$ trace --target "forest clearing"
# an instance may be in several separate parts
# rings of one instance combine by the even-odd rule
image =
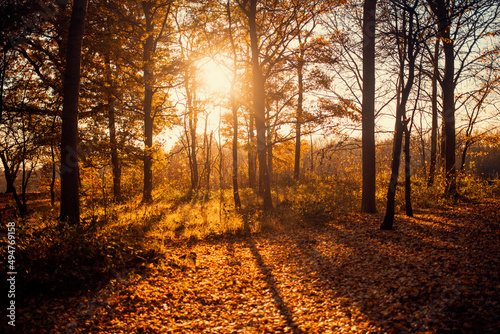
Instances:
[[[284,208],[281,217],[259,217],[269,225],[253,233],[233,232],[201,238],[174,236],[157,220],[148,219],[129,221],[127,228],[87,227],[96,239],[75,250],[73,241],[85,239],[86,234],[75,239],[71,232],[38,231],[37,245],[30,245],[29,253],[18,259],[19,267],[31,257],[31,272],[18,278],[18,285],[29,292],[17,296],[18,318],[14,333],[325,333],[497,333],[500,325],[500,202],[498,197],[418,210],[413,218],[397,214],[395,231],[379,230],[383,215],[346,212],[325,221],[292,221],[288,208]],[[19,253],[24,252],[22,238],[29,236],[21,234],[18,238]],[[46,240],[50,236],[56,238],[66,236],[66,240]]]

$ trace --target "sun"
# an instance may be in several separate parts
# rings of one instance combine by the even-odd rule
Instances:
[[[215,93],[220,93],[229,92],[230,86],[230,71],[222,65],[218,64],[212,59],[206,59],[200,64],[201,76],[204,84],[210,92]]]

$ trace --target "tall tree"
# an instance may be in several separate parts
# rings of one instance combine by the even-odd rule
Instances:
[[[439,56],[439,39],[436,39],[434,47],[434,53],[432,58],[432,65],[433,71],[431,79],[432,92],[431,95],[432,120],[431,129],[431,143],[430,162],[428,178],[428,187],[432,186],[434,182],[436,166],[437,158],[437,152],[438,118],[438,94],[437,85],[439,74],[438,58]]]
[[[431,9],[435,15],[438,23],[438,34],[443,44],[445,58],[444,69],[444,74],[441,82],[441,86],[443,94],[443,112],[445,147],[445,172],[447,183],[447,193],[451,195],[456,195],[456,173],[455,152],[456,148],[455,125],[455,82],[454,78],[455,74],[455,68],[454,41],[451,37],[451,28],[453,17],[453,10],[445,0],[428,0]]]
[[[268,171],[266,143],[266,122],[265,118],[266,114],[265,105],[265,80],[263,75],[259,58],[260,53],[257,22],[257,0],[251,0],[245,1],[240,5],[246,15],[248,20],[251,49],[252,76],[253,98],[253,103],[255,122],[257,134],[257,154],[259,166],[259,173],[262,180],[263,190],[262,196],[263,198],[263,206],[264,210],[269,210],[273,208],[270,185],[270,177]]]
[[[143,48],[143,73],[144,95],[143,105],[144,127],[144,148],[143,195],[142,202],[149,203],[153,200],[152,195],[153,183],[152,174],[153,156],[152,158],[153,144],[153,129],[154,121],[153,102],[155,76],[154,69],[155,62],[154,55],[159,41],[164,33],[171,7],[170,0],[164,3],[158,4],[154,1],[147,0],[141,3],[145,24]],[[156,14],[163,15],[160,19],[159,32],[155,31],[157,20]],[[166,12],[161,11],[160,8],[166,8]]]
[[[230,0],[228,0],[226,6],[226,11],[228,23],[228,33],[231,46],[233,61],[233,71],[230,86],[230,102],[231,106],[233,127],[232,150],[232,172],[233,194],[234,204],[236,209],[241,209],[241,200],[239,195],[238,172],[238,106],[236,100],[236,95],[235,88],[238,78],[238,59],[233,32],[233,22],[231,12]]]
[[[419,20],[416,9],[420,1],[416,0],[413,4],[405,4],[393,3],[395,18],[395,38],[399,56],[400,69],[398,87],[401,92],[401,97],[397,107],[391,168],[391,175],[387,195],[387,202],[385,218],[380,228],[384,230],[392,230],[393,226],[395,211],[395,198],[401,160],[401,154],[403,134],[408,132],[409,119],[406,116],[406,106],[414,83],[415,75],[415,63],[420,49],[418,36],[420,33],[419,24]],[[402,18],[400,24],[399,12],[401,12]],[[405,75],[406,67],[409,72]],[[401,31],[397,26],[401,24]],[[409,151],[406,156],[409,157]],[[407,138],[407,145],[409,143]]]
[[[111,45],[112,41],[111,30],[113,24],[116,24],[110,15],[104,18],[105,34],[103,39],[104,45],[105,80],[107,107],[110,151],[113,180],[113,193],[115,202],[122,202],[121,183],[121,168],[119,158],[116,125],[116,109],[115,82],[112,68],[111,57]]]
[[[294,168],[294,179],[299,182],[300,178],[300,171],[301,149],[301,140],[303,116],[304,85],[304,79],[305,49],[299,34],[299,53],[297,56],[297,75],[298,87],[297,110],[296,114],[295,135],[295,145]]]
[[[263,198],[266,209],[272,208],[270,180],[270,172],[269,168],[273,163],[271,154],[273,142],[276,141],[274,128],[282,125],[283,121],[278,119],[280,113],[284,110],[283,105],[278,106],[271,103],[279,101],[269,94],[277,87],[285,87],[283,71],[286,63],[290,60],[294,53],[294,44],[299,36],[308,26],[314,16],[322,12],[319,10],[331,2],[297,0],[282,2],[274,0],[239,0],[238,2],[248,22],[250,41],[250,46],[252,70],[252,78],[254,97],[254,106],[255,125],[257,132],[257,152],[261,189],[260,193]],[[285,98],[278,96],[280,100],[290,106],[294,105]],[[269,87],[274,85],[273,90]]]
[[[377,212],[375,199],[376,191],[376,166],[375,143],[375,42],[376,0],[365,0],[363,10],[363,90],[362,113],[362,199],[361,208],[362,212],[371,213]]]
[[[79,223],[80,219],[79,186],[78,141],[78,115],[81,51],[83,38],[87,5],[87,0],[74,0],[73,5],[67,41],[66,61],[63,85],[63,100],[62,123],[61,150],[61,196],[60,219],[75,224]]]
[[[477,63],[483,60],[481,55],[483,47],[478,43],[495,31],[499,14],[500,2],[490,0],[459,0],[455,1],[437,0],[426,0],[437,23],[437,36],[442,43],[444,55],[444,72],[439,80],[442,92],[443,124],[444,149],[446,185],[446,193],[453,196],[457,194],[456,175],[457,177],[456,164],[456,88],[465,72]],[[480,56],[470,57],[475,54]]]
[[[152,190],[153,186],[152,181],[152,160],[153,132],[152,104],[153,102],[153,84],[154,76],[153,72],[152,55],[155,46],[154,25],[153,17],[154,13],[154,3],[150,1],[142,1],[142,7],[146,23],[145,30],[145,40],[143,44],[143,57],[144,89],[144,100],[143,104],[144,122],[144,147],[143,196],[142,201],[148,203],[152,201]]]

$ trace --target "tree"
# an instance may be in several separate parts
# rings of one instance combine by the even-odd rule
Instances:
[[[300,171],[301,149],[301,140],[303,116],[304,85],[303,76],[304,78],[305,52],[302,41],[299,34],[299,53],[297,56],[297,74],[298,88],[297,111],[296,115],[295,136],[295,145],[294,168],[294,179],[298,182],[300,179]]]
[[[257,23],[256,19],[257,13],[257,0],[251,0],[247,9],[248,0],[240,4],[248,19],[251,50],[253,101],[254,115],[257,134],[257,153],[259,165],[260,177],[262,181],[263,189],[262,198],[263,196],[263,207],[266,211],[273,208],[270,185],[270,178],[268,170],[266,151],[266,138],[265,105],[265,80],[263,75],[259,58],[259,41],[257,31]]]
[[[263,198],[266,210],[272,208],[270,177],[270,166],[272,166],[272,147],[275,133],[274,129],[284,124],[282,120],[277,118],[284,109],[284,105],[277,106],[272,104],[269,86],[286,87],[286,82],[280,81],[280,77],[285,79],[284,69],[295,53],[294,48],[299,36],[307,28],[314,16],[319,14],[324,6],[332,5],[332,2],[299,0],[284,2],[274,0],[260,1],[252,1],[246,0],[237,2],[248,20],[252,70],[253,105],[255,120],[255,127],[257,131],[257,153],[259,164],[259,181],[260,187],[259,192]],[[291,99],[280,97],[281,101],[287,103],[286,107],[291,106]]]
[[[365,0],[363,11],[363,91],[362,114],[362,180],[363,184],[362,189],[362,201],[361,208],[362,212],[371,213],[377,212],[375,199],[376,189],[376,167],[375,144],[375,44],[376,0]]]
[[[80,66],[82,42],[83,38],[87,5],[87,0],[74,0],[67,41],[66,61],[63,84],[63,100],[62,123],[61,148],[61,196],[60,219],[64,221],[68,221],[74,224],[79,223],[80,219],[79,186],[78,141],[78,110],[80,75]]]
[[[444,55],[445,53],[444,75],[441,82],[443,94],[443,111],[445,147],[445,172],[447,183],[447,194],[456,195],[456,175],[455,152],[456,141],[455,136],[455,80],[454,82],[455,69],[454,42],[451,35],[451,27],[453,18],[450,14],[452,10],[444,0],[428,0],[429,4],[437,19],[439,38],[443,41]]]
[[[467,68],[482,58],[480,56],[471,62],[470,55],[481,49],[478,44],[481,39],[488,36],[493,28],[498,17],[500,4],[496,1],[486,0],[463,0],[450,2],[443,0],[427,0],[430,9],[434,15],[437,27],[437,36],[442,43],[444,54],[444,72],[439,80],[443,95],[442,102],[443,111],[445,171],[447,185],[446,194],[453,196],[457,195],[456,175],[456,126],[455,122],[456,106],[455,90],[462,74]]]
[[[432,61],[432,65],[433,71],[431,79],[432,81],[431,105],[432,111],[431,138],[431,143],[430,162],[428,178],[428,187],[432,186],[434,182],[436,166],[437,156],[437,143],[438,121],[438,96],[437,85],[439,74],[438,58],[439,56],[439,39],[436,38],[434,50],[433,57],[431,57]]]
[[[474,143],[480,140],[488,132],[494,130],[490,127],[482,127],[485,128],[476,132],[476,128],[480,122],[480,114],[491,107],[489,99],[491,94],[498,93],[500,86],[500,70],[498,58],[500,51],[497,46],[490,49],[485,49],[480,56],[482,59],[473,72],[473,81],[475,81],[477,88],[467,92],[457,99],[463,100],[462,106],[465,110],[467,117],[467,123],[464,130],[459,132],[462,138],[462,148],[459,172],[463,174],[466,164],[466,159],[468,152]],[[487,117],[483,116],[483,122],[487,122],[499,115],[492,114]]]
[[[231,15],[231,11],[230,0],[227,0],[226,9],[228,24],[228,33],[232,51],[233,63],[233,71],[230,86],[230,102],[232,114],[233,129],[232,146],[232,172],[233,194],[234,204],[236,209],[241,209],[241,200],[239,195],[238,174],[238,106],[236,100],[236,95],[235,88],[238,78],[238,60],[234,38],[232,25],[234,24]]]
[[[65,5],[54,2],[32,2],[28,1],[14,2],[10,1],[1,3],[0,8],[6,19],[2,21],[0,42],[2,53],[0,64],[0,129],[1,134],[0,151],[8,191],[13,194],[21,214],[27,213],[27,199],[26,194],[32,173],[47,153],[46,147],[50,147],[52,153],[59,140],[59,114],[62,89],[61,81],[64,57],[63,52],[66,43],[63,36],[67,36],[67,22],[69,17]],[[55,153],[52,160],[53,180],[55,180]],[[51,181],[51,199],[54,204],[54,188]],[[15,184],[21,184],[20,198]]]
[[[154,122],[153,101],[155,77],[154,68],[154,56],[158,43],[164,32],[171,7],[170,0],[165,3],[158,4],[154,1],[142,1],[141,4],[145,22],[143,49],[143,64],[144,96],[143,105],[144,127],[144,166],[143,195],[142,202],[149,203],[153,201],[152,194],[153,184],[152,173],[153,157],[152,159],[153,141],[153,128]],[[155,14],[163,12],[159,10],[163,7],[167,9],[161,18],[159,32],[155,32]]]
[[[419,19],[416,9],[420,1],[416,0],[413,4],[402,4],[393,2],[395,17],[395,34],[400,62],[400,75],[398,85],[398,91],[401,86],[401,98],[398,104],[397,109],[391,168],[391,175],[387,195],[387,204],[385,218],[380,228],[384,230],[392,230],[395,211],[395,196],[397,187],[401,156],[403,133],[408,132],[409,119],[406,116],[406,106],[413,86],[415,75],[415,62],[420,50],[419,39],[420,30],[419,23]],[[398,15],[399,9],[402,9],[402,29],[399,33],[399,19]],[[408,62],[408,72],[406,82],[405,77],[406,62]],[[407,146],[409,143],[409,136],[407,136]],[[409,156],[409,151],[406,155]]]
[[[115,82],[113,74],[111,59],[111,46],[112,40],[111,31],[112,25],[117,23],[110,15],[104,18],[105,34],[103,39],[105,71],[105,88],[107,113],[109,134],[110,154],[110,159],[112,167],[113,179],[113,193],[115,202],[122,202],[121,183],[121,168],[119,160],[116,124],[116,109]]]

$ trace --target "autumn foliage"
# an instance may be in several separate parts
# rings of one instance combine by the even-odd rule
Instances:
[[[114,333],[121,331],[132,333],[199,332],[225,333],[230,332],[259,333],[265,332],[316,333],[334,332],[361,333],[441,332],[494,333],[499,325],[498,271],[500,202],[494,198],[438,208],[416,210],[415,217],[396,216],[397,230],[390,232],[377,230],[382,215],[348,213],[332,216],[326,221],[287,221],[284,216],[241,217],[243,224],[248,223],[254,232],[246,234],[239,232],[237,224],[222,235],[216,233],[203,238],[181,236],[187,231],[172,226],[171,237],[166,238],[167,226],[155,212],[144,212],[143,221],[138,216],[125,227],[105,227],[97,222],[89,222],[79,231],[61,227],[22,230],[19,240],[38,239],[38,245],[19,244],[23,264],[32,269],[20,280],[23,289],[18,327],[26,333],[81,332]],[[256,231],[258,223],[266,224]]]
[[[491,0],[410,0],[406,1],[278,0],[21,0],[0,2],[0,192],[0,244],[2,249],[0,294],[9,294],[6,332],[42,333],[497,333],[500,328],[500,131],[500,2]]]

